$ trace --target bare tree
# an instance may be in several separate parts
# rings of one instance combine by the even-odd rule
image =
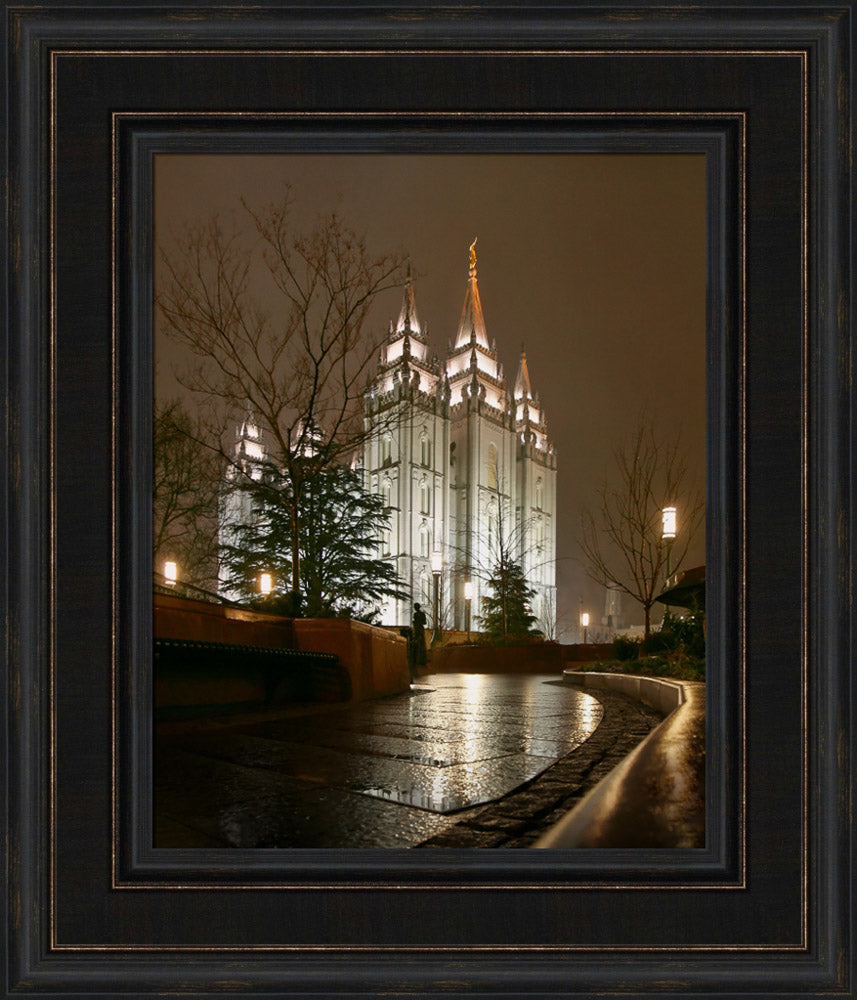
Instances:
[[[482,613],[476,615],[477,621],[505,641],[513,634],[532,633],[536,619],[531,615],[530,602],[536,591],[529,587],[524,577],[523,566],[525,556],[531,552],[524,548],[533,523],[532,519],[514,524],[499,484],[490,500],[492,508],[496,502],[496,518],[488,539],[487,554],[480,558],[477,553],[471,572],[486,583],[491,591],[482,597]],[[489,514],[489,525],[492,519]]]
[[[459,586],[463,584],[466,574],[461,568],[452,566],[446,569],[439,582],[438,624],[441,632],[455,630],[457,603],[456,596]],[[434,600],[433,579],[429,578],[419,588],[418,592],[414,595],[429,613],[432,628],[434,628]]]
[[[233,477],[245,476],[248,488],[254,488],[245,463],[235,462],[224,427],[250,411],[265,437],[268,461],[290,480],[291,489],[286,492],[291,528],[291,589],[296,595],[300,589],[300,520],[304,492],[314,477],[357,449],[365,436],[361,401],[367,373],[385,336],[382,328],[370,332],[366,319],[378,294],[404,282],[404,258],[400,255],[371,256],[364,239],[351,231],[335,213],[325,217],[308,235],[295,232],[290,222],[291,198],[256,211],[243,202],[247,228],[226,233],[216,217],[201,227],[189,230],[173,249],[161,253],[167,279],[156,300],[170,336],[193,355],[197,362],[179,375],[181,383],[209,407],[209,426],[217,429],[221,458],[231,464]]]
[[[183,582],[203,587],[214,586],[217,576],[217,507],[219,464],[216,454],[201,441],[202,430],[198,421],[193,421],[176,399],[156,408],[154,418],[153,513],[153,550],[156,566],[168,559],[176,561],[180,568]]]
[[[652,421],[644,416],[628,439],[614,453],[614,479],[606,479],[597,492],[594,506],[583,510],[578,541],[583,554],[584,570],[591,579],[605,587],[613,585],[643,606],[645,617],[645,636],[650,634],[652,607],[664,584],[668,557],[672,573],[679,568],[698,529],[705,519],[704,494],[689,479],[687,455],[681,444],[680,433],[668,439],[657,435]],[[668,506],[677,506],[680,515],[678,535],[673,541],[662,537],[662,510]]]
[[[545,638],[550,641],[559,641],[560,625],[558,618],[556,603],[555,592],[549,591],[545,596],[542,607],[539,622]]]

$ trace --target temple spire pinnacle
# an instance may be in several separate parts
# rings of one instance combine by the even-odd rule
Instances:
[[[416,309],[411,268],[409,258],[406,281],[403,298],[403,302],[395,329],[395,334],[399,335],[407,329],[416,334],[420,333],[419,323]]]
[[[455,343],[456,350],[467,344],[474,342],[487,351],[489,348],[478,290],[476,274],[476,237],[469,247],[469,279]]]
[[[516,379],[514,393],[516,399],[530,400],[535,401],[532,391],[525,349],[522,343],[521,355],[518,372]]]

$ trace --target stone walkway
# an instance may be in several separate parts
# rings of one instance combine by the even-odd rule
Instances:
[[[555,677],[462,674],[427,676],[408,694],[355,705],[291,707],[257,714],[159,725],[156,732],[155,779],[155,847],[520,847],[528,845],[619,761],[661,719],[654,712],[620,695],[592,695],[561,684]]]

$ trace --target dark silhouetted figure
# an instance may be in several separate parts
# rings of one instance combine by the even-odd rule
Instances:
[[[425,627],[427,623],[427,618],[419,603],[415,603],[412,624],[411,644],[410,649],[411,671],[412,677],[417,666],[424,666],[427,661],[425,637]]]

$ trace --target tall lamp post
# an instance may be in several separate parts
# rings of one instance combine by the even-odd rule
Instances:
[[[437,643],[441,640],[441,634],[439,618],[439,598],[440,580],[443,567],[443,559],[441,551],[433,551],[431,558],[431,567],[434,585],[433,590],[433,612],[434,628],[432,640],[433,645]]]
[[[464,584],[465,616],[465,627],[467,634],[467,641],[470,642],[471,603],[473,595],[473,581],[467,580]]]
[[[588,628],[590,621],[590,616],[588,612],[582,612],[580,618],[580,622],[583,629],[583,645],[587,644],[588,632]]]
[[[671,550],[677,531],[677,510],[675,506],[664,507],[662,513],[662,538],[667,543],[666,560],[666,582],[668,582],[670,575],[670,564]]]
[[[671,550],[677,531],[677,510],[675,506],[664,507],[662,513],[662,537],[666,544],[666,573],[665,586],[669,587]],[[664,614],[669,613],[669,606],[665,604],[665,609]]]

